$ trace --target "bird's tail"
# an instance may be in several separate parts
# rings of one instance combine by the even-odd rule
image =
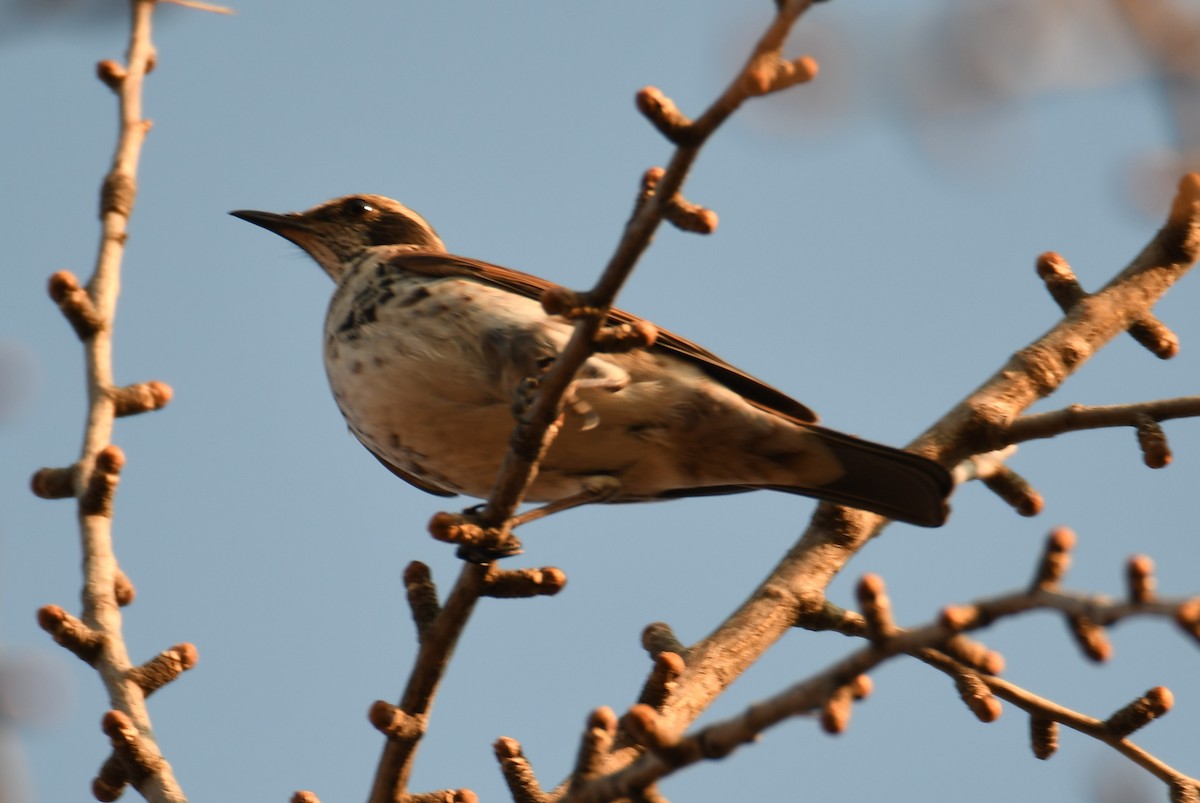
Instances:
[[[944,523],[948,513],[947,497],[953,488],[953,482],[948,472],[935,462],[915,454],[809,424],[811,430],[832,453],[845,469],[839,478],[817,487],[782,486],[776,489],[814,497],[879,514],[894,519],[921,526],[936,527]]]

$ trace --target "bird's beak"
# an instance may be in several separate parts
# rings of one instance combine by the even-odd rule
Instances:
[[[236,210],[229,213],[233,216],[259,226],[279,235],[291,239],[288,233],[310,232],[311,228],[301,217],[291,214],[279,214],[270,212],[251,210]]]

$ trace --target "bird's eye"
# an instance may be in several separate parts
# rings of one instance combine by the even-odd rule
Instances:
[[[356,197],[348,199],[344,204],[343,209],[348,213],[356,216],[363,217],[376,209],[366,199]]]

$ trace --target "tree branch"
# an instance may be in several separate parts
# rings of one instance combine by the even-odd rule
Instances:
[[[437,514],[429,525],[436,538],[462,544],[465,556],[486,562],[485,566],[464,565],[451,598],[426,631],[438,633],[437,638],[423,638],[414,669],[398,709],[422,722],[432,706],[433,697],[455,644],[480,595],[497,586],[487,582],[492,559],[520,549],[510,532],[513,516],[557,432],[565,399],[578,369],[599,347],[611,348],[613,339],[644,346],[653,340],[653,332],[645,331],[604,336],[602,325],[615,297],[664,219],[686,230],[705,232],[716,228],[716,215],[685,201],[679,192],[704,142],[748,98],[782,89],[816,76],[816,65],[810,58],[788,63],[780,57],[780,49],[794,21],[811,5],[811,0],[785,1],[744,68],[721,96],[696,122],[674,119],[682,128],[668,169],[647,171],[636,206],[614,253],[594,287],[584,294],[557,288],[543,298],[543,307],[576,322],[573,335],[539,383],[537,393],[518,419],[489,500],[480,513]],[[377,769],[371,803],[392,803],[407,799],[406,787],[419,738],[407,739],[389,738]],[[644,97],[658,90],[642,90],[638,103],[654,122],[654,114],[646,111]],[[562,583],[555,577],[546,588],[560,589]]]
[[[648,171],[632,219],[598,283],[587,293],[553,290],[542,300],[548,311],[575,320],[576,332],[539,384],[538,391],[518,421],[492,495],[481,513],[437,517],[431,527],[444,539],[483,549],[475,557],[485,560],[517,551],[508,529],[539,461],[553,440],[576,369],[594,352],[601,323],[617,292],[663,219],[697,230],[715,225],[715,215],[685,202],[678,193],[706,138],[748,98],[814,76],[816,66],[809,60],[784,61],[779,51],[793,22],[810,3],[785,1],[746,65],[721,96],[694,122],[655,89],[643,90],[638,99],[641,110],[677,148],[665,171]],[[1137,322],[1150,320],[1153,303],[1191,266],[1200,250],[1200,176],[1190,175],[1183,179],[1167,224],[1128,267],[1097,293],[1076,299],[1058,327],[1013,356],[1005,366],[908,447],[951,467],[968,457],[1001,447],[1010,422],[1038,399],[1050,394],[1102,346]],[[806,532],[754,594],[708,637],[686,649],[687,664],[664,692],[653,692],[659,711],[649,720],[665,746],[796,621],[824,610],[824,589],[846,562],[888,523],[879,516],[822,503]],[[589,772],[601,773],[597,785],[637,760],[644,746],[634,740],[627,726],[619,731],[603,761],[589,761]],[[387,788],[392,796],[375,796],[372,801],[400,800],[404,783],[383,782],[382,763],[375,793]],[[839,678],[838,689],[854,678]]]
[[[970,456],[1002,447],[1009,423],[1036,400],[1050,393],[1106,343],[1148,314],[1155,302],[1190,268],[1200,251],[1200,174],[1184,176],[1166,224],[1128,267],[1098,292],[1074,305],[1059,325],[1017,353],[1002,368],[907,447],[951,467]],[[877,515],[822,503],[804,534],[751,596],[708,636],[690,647],[687,665],[662,708],[660,729],[678,734],[797,621],[824,611],[824,590],[840,569],[888,523]],[[641,749],[620,733],[604,771],[614,774],[638,759]]]
[[[1054,411],[1018,417],[1008,428],[1005,438],[1010,444],[1039,439],[1050,438],[1067,432],[1126,426],[1139,426],[1147,419],[1158,422],[1179,418],[1200,416],[1200,396],[1190,396],[1120,405],[1098,406],[1073,405]]]
[[[767,729],[789,718],[820,713],[825,730],[841,732],[848,722],[850,700],[864,698],[871,688],[862,675],[900,654],[914,656],[954,678],[960,695],[982,722],[993,722],[1001,713],[993,694],[1027,711],[1035,722],[1057,722],[1108,744],[1174,788],[1195,787],[1200,781],[1175,769],[1127,739],[1130,734],[1171,709],[1171,692],[1158,686],[1103,720],[1075,712],[994,676],[1003,666],[1001,657],[984,649],[968,656],[962,652],[962,633],[987,627],[1004,618],[1039,610],[1059,611],[1069,619],[1085,617],[1098,626],[1107,626],[1137,615],[1179,619],[1183,610],[1196,607],[1197,600],[1159,600],[1146,591],[1148,570],[1142,557],[1130,562],[1139,566],[1131,578],[1128,600],[1113,601],[1099,595],[1054,590],[1066,569],[1066,556],[1075,539],[1052,532],[1034,582],[1029,589],[945,609],[936,621],[910,630],[893,627],[882,581],[873,575],[862,578],[858,592],[865,614],[825,611],[808,619],[815,629],[835,629],[873,642],[807,679],[744,709],[741,713],[683,736],[677,735],[670,723],[647,705],[635,705],[622,720],[626,731],[645,752],[629,765],[601,777],[574,779],[560,803],[595,803],[632,796],[660,779],[700,760],[724,758],[740,746],[757,740]]]
[[[88,407],[81,453],[73,467],[43,469],[34,474],[33,492],[47,498],[76,498],[83,556],[83,614],[78,620],[56,606],[44,606],[38,620],[58,641],[98,670],[113,709],[104,716],[103,727],[114,749],[93,783],[93,793],[100,800],[115,800],[130,783],[148,800],[178,802],[186,799],[154,738],[144,698],[196,663],[196,650],[191,644],[180,644],[139,667],[131,663],[123,637],[120,607],[133,601],[134,588],[119,568],[112,545],[112,515],[115,491],[125,459],[121,450],[111,443],[115,418],[161,408],[171,399],[171,389],[161,381],[117,387],[112,380],[112,336],[128,222],[136,199],[136,175],[143,142],[151,124],[142,115],[142,88],[145,75],[153,69],[156,56],[150,33],[155,0],[131,0],[131,26],[125,66],[106,59],[97,66],[97,76],[118,96],[120,129],[111,165],[102,183],[100,203],[101,236],[93,274],[84,287],[66,270],[52,276],[48,291],[84,345]]]

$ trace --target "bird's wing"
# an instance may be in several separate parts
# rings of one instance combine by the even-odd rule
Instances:
[[[415,487],[430,494],[443,497],[454,497],[459,494],[445,490],[398,467],[383,457],[373,449],[364,443],[367,449],[377,460],[394,474]]]
[[[693,364],[712,378],[761,408],[803,423],[815,423],[818,419],[816,414],[806,406],[730,364],[703,348],[667,330],[658,329],[658,337],[651,350],[666,351]],[[464,276],[492,285],[538,301],[546,289],[556,286],[552,282],[511,269],[468,258],[433,252],[407,251],[392,257],[390,261],[397,267],[419,274],[434,276]],[[618,309],[611,309],[607,318],[607,324],[627,324],[639,321],[638,317]]]

